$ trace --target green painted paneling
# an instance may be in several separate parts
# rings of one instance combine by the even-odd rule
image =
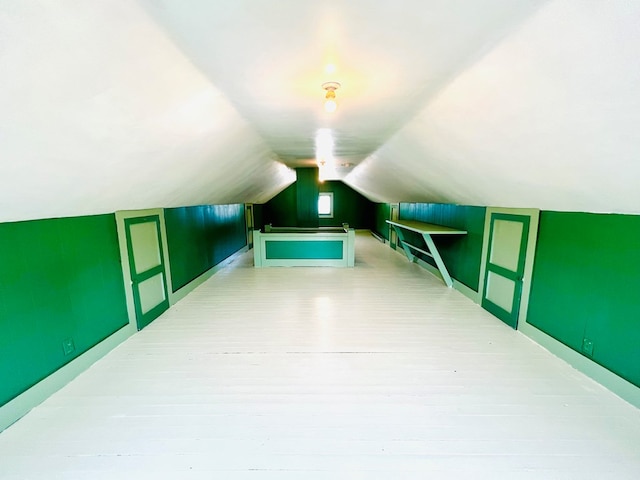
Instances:
[[[390,235],[389,224],[385,222],[390,219],[390,204],[384,203],[375,203],[374,206],[374,218],[375,218],[373,230],[379,235],[385,239],[390,240]]]
[[[333,192],[333,218],[320,218],[320,226],[340,226],[344,223],[348,223],[351,228],[366,229],[372,229],[374,226],[374,203],[347,185],[340,181],[325,181],[319,184],[319,192]]]
[[[297,226],[297,186],[295,182],[266,203],[263,207],[263,224],[258,224],[261,228],[266,224],[272,224],[273,226],[286,227]]]
[[[541,212],[527,322],[533,325],[575,350],[581,353],[585,337],[593,343],[593,360],[640,387],[640,302],[637,297],[640,290],[640,216],[558,212]]]
[[[94,216],[43,220],[0,224],[0,379],[0,405],[5,403],[92,347],[128,323],[115,219],[114,215]],[[62,342],[70,338],[76,350],[65,356]]]
[[[317,174],[310,175],[316,182],[316,188],[307,188],[306,199],[310,199],[313,191],[313,207],[317,222],[316,226],[339,226],[346,221],[352,228],[371,229],[374,225],[374,204],[341,181],[326,181],[321,183],[317,179]],[[299,204],[298,206],[300,183],[299,180],[265,204],[263,210],[263,223],[255,224],[261,227],[265,224],[282,227],[293,226],[310,226],[300,224],[298,217]],[[317,219],[317,196],[319,192],[333,192],[334,210],[333,218]],[[302,170],[313,170],[317,171],[317,169],[298,169]]]
[[[477,292],[479,287],[479,280],[486,209],[485,207],[442,204],[408,203],[401,203],[399,215],[401,220],[414,220],[466,230],[468,234],[461,236],[433,235],[433,239],[451,276],[468,287]],[[425,256],[420,257],[435,266],[432,259]],[[421,238],[416,240],[418,243],[422,242]],[[408,241],[413,242],[408,237]]]
[[[209,205],[184,207],[165,209],[165,220],[173,290],[174,292],[233,254],[246,245],[246,228],[244,208],[243,204],[231,205]]]
[[[343,259],[343,242],[330,240],[322,241],[290,241],[265,241],[266,259]]]
[[[262,230],[264,226],[264,204],[254,204],[253,208],[254,218],[254,229],[258,229]]]
[[[297,217],[297,222],[296,226],[301,227],[310,227],[314,228],[319,226],[318,210],[317,206],[319,189],[318,184],[318,168],[298,168],[296,171],[297,178],[296,183],[296,189],[297,195],[296,199]]]

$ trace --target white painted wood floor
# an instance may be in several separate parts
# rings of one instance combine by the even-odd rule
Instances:
[[[293,268],[253,269],[249,252],[208,281],[146,329],[129,340],[0,435],[0,479],[362,479],[640,479],[640,412],[508,327],[416,265],[366,235],[358,235],[356,269]]]

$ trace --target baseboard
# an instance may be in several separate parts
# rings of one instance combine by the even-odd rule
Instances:
[[[137,332],[134,325],[130,323],[69,363],[45,378],[6,404],[0,407],[0,432],[17,421],[31,410],[63,387],[129,337]],[[170,295],[170,306],[175,304],[216,273],[249,249],[245,246],[176,292]]]
[[[382,243],[387,243],[384,237],[383,237],[376,232],[375,232],[371,230],[370,232],[372,236]]]
[[[477,304],[480,304],[480,294],[469,287],[456,280],[452,278],[453,288],[455,289]],[[420,258],[416,258],[415,264],[417,264],[444,282],[440,273],[438,269]],[[396,248],[395,251],[400,254],[407,259],[406,254],[402,248]]]
[[[453,288],[460,292],[475,303],[478,304],[480,303],[480,298],[479,293],[467,286],[458,281],[454,278],[452,278]],[[441,279],[443,278],[437,268],[428,263],[423,260],[418,258],[416,259],[416,263],[427,270],[435,276]]]
[[[137,331],[132,325],[126,325],[101,342],[42,380],[12,400],[0,407],[0,432],[17,421],[35,407],[59,390],[124,341]]]
[[[171,293],[169,296],[170,305],[174,305],[185,297],[199,286],[208,280],[216,273],[250,249],[246,246],[245,246],[215,266],[205,272],[175,292]]]
[[[517,330],[554,355],[568,363],[582,373],[635,407],[640,408],[640,388],[636,386],[579,353],[570,348],[526,322],[521,322]],[[454,288],[472,300],[475,304],[480,304],[481,298],[479,293],[453,279]],[[422,260],[417,258],[416,263],[440,279],[442,278],[437,268]],[[395,250],[405,258],[407,258],[404,249],[400,248]]]
[[[552,337],[543,332],[527,322],[522,322],[518,327],[518,331],[522,333],[536,343],[592,379],[603,387],[609,390],[624,400],[640,409],[640,388],[622,378],[581,354],[568,347]]]

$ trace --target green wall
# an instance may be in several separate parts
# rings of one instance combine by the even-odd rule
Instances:
[[[379,235],[388,241],[390,240],[389,236],[389,224],[385,222],[390,219],[390,204],[384,203],[375,203],[374,206],[374,225],[373,230]]]
[[[265,223],[264,220],[264,204],[254,204],[253,206],[254,220],[254,229],[262,229]]]
[[[246,228],[244,208],[244,204],[235,204],[231,205],[209,205],[184,207],[165,209],[165,219],[172,283],[174,292],[239,250],[246,245]]]
[[[416,203],[401,203],[399,215],[402,220],[414,220],[462,229],[468,232],[465,236],[457,236],[434,235],[433,239],[451,276],[468,287],[477,292],[479,287],[479,278],[480,274],[486,207],[440,204]],[[421,255],[422,259],[431,264],[436,265],[431,258]]]
[[[0,224],[0,405],[4,404],[115,332],[128,323],[115,217],[111,214],[94,216],[31,221]],[[65,355],[63,343],[70,339],[73,344],[73,351]]]
[[[317,178],[317,169],[298,169],[298,180],[268,202],[263,207],[263,224],[256,223],[256,229],[270,223],[275,226],[309,226],[309,224],[301,224],[299,211],[301,199],[308,204],[309,202],[313,203],[313,212],[308,205],[305,207],[306,215],[315,215],[315,226],[339,226],[343,223],[349,223],[350,227],[362,229],[374,229],[375,204],[339,180],[319,182]],[[317,218],[317,202],[318,192],[333,192],[334,212],[333,218]],[[305,171],[304,176],[304,182],[301,183],[300,171]],[[314,179],[315,187],[308,184],[310,178]],[[311,170],[316,172],[307,173]],[[299,193],[302,188],[303,194]]]
[[[296,182],[285,189],[273,198],[263,205],[262,216],[262,224],[255,223],[256,228],[259,228],[264,231],[264,225],[271,224],[274,226],[297,226],[297,189]]]
[[[318,202],[319,183],[318,178],[318,168],[298,168],[296,171],[296,203],[297,221],[296,226],[301,227],[307,227],[314,228],[319,226],[318,210],[317,206]]]
[[[640,387],[640,261],[640,216],[557,212],[541,211],[527,322]],[[593,344],[592,355],[583,348],[585,338]]]
[[[528,308],[527,322],[630,382],[640,386],[640,264],[640,215],[605,214],[541,211],[531,290]],[[474,290],[478,288],[486,207],[476,207],[440,204],[401,203],[400,218],[444,225],[467,230],[469,234],[460,238],[433,236],[452,276]],[[376,207],[376,231],[384,234],[384,220],[388,213],[388,205],[379,203]]]

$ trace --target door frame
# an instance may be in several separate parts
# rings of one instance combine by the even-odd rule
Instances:
[[[529,227],[524,269],[516,329],[519,329],[526,321],[529,299],[535,254],[536,243],[538,234],[538,227],[540,210],[536,209],[508,208],[496,207],[487,207],[485,218],[483,242],[478,292],[480,305],[482,305],[487,267],[487,257],[489,246],[491,230],[491,218],[493,214],[501,214],[525,216],[529,217]]]
[[[254,241],[253,238],[253,231],[255,227],[254,208],[254,204],[245,204],[245,222],[247,230],[247,248],[249,249],[253,248]]]
[[[165,220],[164,215],[164,209],[148,209],[146,210],[135,210],[119,211],[115,212],[116,221],[120,251],[122,272],[124,281],[124,287],[129,323],[129,325],[138,330],[137,321],[129,259],[125,219],[132,219],[153,216],[158,216],[160,221],[160,237],[163,261],[165,269],[165,281],[167,290],[169,306],[174,304],[173,292],[169,259]]]
[[[399,243],[399,239],[397,235],[396,231],[391,224],[387,224],[389,231],[389,244],[390,248],[396,250]],[[400,213],[400,203],[390,203],[389,212],[389,220],[394,221],[398,221]]]

